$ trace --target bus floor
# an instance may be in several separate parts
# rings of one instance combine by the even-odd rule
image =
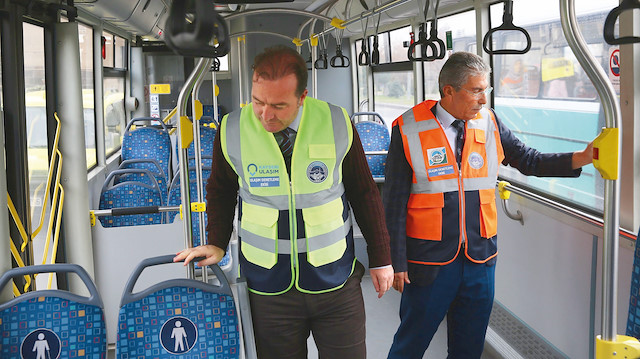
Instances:
[[[378,299],[369,275],[365,275],[361,284],[364,298],[366,314],[366,333],[367,359],[385,359],[391,346],[396,331],[400,322],[399,317],[399,309],[401,294],[393,289],[389,290],[382,298]],[[423,358],[447,358],[447,351],[446,321],[443,321],[439,328]],[[307,359],[318,359],[318,355],[316,347],[311,336],[308,341],[309,354]],[[485,352],[480,359],[496,359],[500,357],[492,355],[485,346]]]

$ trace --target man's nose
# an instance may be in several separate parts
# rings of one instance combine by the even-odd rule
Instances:
[[[262,107],[262,112],[261,114],[263,119],[266,120],[270,120],[273,115],[273,111],[269,108],[270,107],[265,105],[265,106]]]

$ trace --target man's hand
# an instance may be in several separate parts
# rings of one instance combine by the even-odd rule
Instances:
[[[582,167],[593,162],[593,142],[590,142],[587,146],[583,151],[577,151],[573,153],[572,160],[572,168],[577,169]]]
[[[386,291],[390,289],[393,281],[393,268],[390,266],[382,268],[370,269],[370,273],[373,284],[375,289],[378,294],[378,298],[380,298],[384,295]]]
[[[393,287],[395,289],[399,292],[402,293],[404,288],[404,284],[410,284],[410,281],[408,276],[408,272],[399,272],[394,274]]]
[[[226,252],[222,249],[212,245],[202,245],[197,247],[185,249],[177,253],[173,260],[174,262],[178,262],[183,261],[185,266],[192,260],[199,257],[204,257],[206,258],[197,263],[200,267],[204,267],[210,265],[218,263],[222,259]]]

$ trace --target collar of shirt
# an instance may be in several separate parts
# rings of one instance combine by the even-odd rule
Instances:
[[[448,141],[453,153],[456,153],[457,148],[456,143],[457,129],[451,125],[457,119],[449,113],[440,105],[440,100],[436,105],[435,112],[436,118],[442,126]]]
[[[445,130],[449,129],[454,121],[457,119],[454,117],[444,109],[441,105],[439,101],[436,105],[436,117]]]
[[[297,132],[300,125],[301,118],[303,110],[303,106],[300,106],[298,110],[298,113],[295,119],[294,120],[288,127],[293,130]]]

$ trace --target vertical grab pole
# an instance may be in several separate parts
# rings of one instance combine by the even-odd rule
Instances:
[[[240,36],[237,38],[238,44],[238,69],[239,95],[240,107],[245,107],[244,84],[243,72],[245,71],[244,67],[244,57],[243,55],[245,51],[245,46],[246,36]]]
[[[618,271],[619,223],[620,185],[618,179],[620,164],[619,154],[621,149],[621,110],[614,90],[606,75],[595,59],[590,53],[577,25],[574,0],[559,0],[561,21],[563,30],[568,43],[574,54],[594,85],[601,99],[607,127],[594,143],[594,164],[605,180],[604,201],[604,222],[603,245],[602,274],[602,327],[600,340],[610,342],[617,342],[617,293]],[[608,173],[606,168],[600,168],[597,162],[606,156],[610,167]],[[608,148],[596,148],[604,134],[608,137]]]
[[[211,63],[211,59],[200,58],[196,66],[185,83],[180,92],[177,105],[177,113],[179,117],[178,128],[178,142],[180,147],[179,156],[181,199],[183,221],[183,226],[185,234],[185,248],[193,248],[191,210],[191,203],[189,189],[188,156],[188,148],[191,142],[194,139],[192,127],[192,123],[188,118],[186,114],[186,110],[189,98],[192,91],[198,81],[208,69]],[[195,277],[193,263],[190,261],[187,271],[187,276],[192,279]]]
[[[203,67],[205,71],[199,72],[194,87],[192,95],[192,103],[193,125],[194,147],[196,177],[197,201],[200,203],[204,202],[204,196],[202,170],[201,148],[200,137],[200,119],[197,115],[202,106],[196,106],[201,85],[213,62],[213,58],[204,58],[200,61],[204,60]],[[199,211],[197,213],[199,220],[198,232],[201,243],[206,243],[205,232],[205,223],[204,216],[205,212]],[[206,266],[201,268],[202,275],[202,279],[204,282],[208,282],[208,271]]]

